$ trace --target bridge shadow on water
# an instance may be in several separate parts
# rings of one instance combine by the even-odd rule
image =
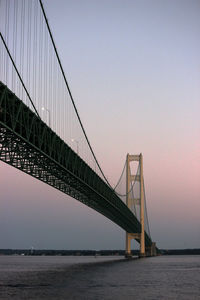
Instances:
[[[111,289],[119,288],[119,286],[124,287],[124,283],[120,279],[120,270],[125,269],[137,259],[137,256],[130,260],[123,258],[106,258],[98,256],[96,258],[91,256],[91,261],[84,262],[84,257],[82,262],[76,262],[76,258],[75,256],[73,262],[52,267],[46,270],[31,270],[23,272],[16,272],[6,280],[0,284],[1,288],[0,297],[2,299],[79,299],[105,299],[101,297],[107,288]]]

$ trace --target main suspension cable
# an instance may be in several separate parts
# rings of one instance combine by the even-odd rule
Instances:
[[[136,182],[136,179],[135,179],[133,184],[131,181],[131,187],[129,191],[127,193],[123,194],[118,193],[115,189],[116,189],[116,188],[119,184],[125,169],[126,164],[126,160],[125,162],[125,165],[123,169],[122,173],[118,181],[116,187],[115,185],[114,191],[118,196],[122,197],[126,197],[128,195],[132,192],[133,192],[133,189]],[[139,168],[139,164],[138,167],[137,172],[138,174]]]
[[[146,196],[145,191],[144,178],[143,176],[143,180],[144,194],[144,201],[145,207],[146,217],[147,221],[148,233],[151,239],[151,236],[149,222],[147,211]]]
[[[26,93],[36,113],[39,118],[40,118],[40,117],[34,104],[27,89],[26,88],[26,87],[20,74],[17,68],[13,59],[9,50],[5,41],[1,32],[0,31],[0,36],[5,47],[10,59],[17,74],[19,78]]]
[[[122,171],[122,172],[117,183],[114,188],[114,192],[115,191],[121,180],[125,170],[126,164],[126,160],[123,168]]]

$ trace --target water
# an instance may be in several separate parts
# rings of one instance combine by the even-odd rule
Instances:
[[[200,256],[162,256],[128,261],[120,257],[70,257],[54,256],[50,257],[44,256],[0,256],[0,299],[17,299],[21,300],[26,299],[72,299],[99,300],[108,299],[121,300],[132,299],[136,300],[145,299],[174,299],[187,300],[200,299]]]

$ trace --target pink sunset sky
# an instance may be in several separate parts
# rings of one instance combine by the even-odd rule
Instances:
[[[116,183],[121,173],[127,153],[134,154],[143,153],[145,185],[150,226],[152,238],[160,248],[200,248],[200,117],[200,1],[191,0],[158,1],[119,0],[102,1],[92,0],[59,0],[55,1],[45,0],[44,5],[62,63],[80,115],[90,141],[101,166],[112,185]],[[122,229],[96,212],[73,199],[27,175],[1,162],[0,167],[0,187],[1,191],[0,208],[0,222],[2,234],[0,241],[0,248],[29,248],[76,249],[125,249],[125,234]]]

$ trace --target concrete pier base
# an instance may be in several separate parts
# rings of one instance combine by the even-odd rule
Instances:
[[[131,253],[125,253],[125,258],[128,259],[132,259],[133,257]]]
[[[153,241],[151,247],[146,248],[146,252],[147,256],[152,257],[153,256],[157,256],[156,243],[154,242]]]
[[[139,256],[139,258],[145,258],[146,256],[146,254],[144,253],[140,253]]]

